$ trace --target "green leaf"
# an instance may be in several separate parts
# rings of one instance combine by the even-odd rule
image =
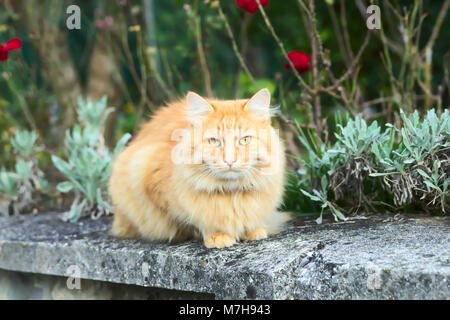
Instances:
[[[63,193],[67,193],[74,189],[74,185],[70,182],[62,182],[57,185],[57,190]]]
[[[72,176],[72,172],[71,168],[69,164],[58,157],[57,157],[53,155],[51,157],[53,163],[58,170],[62,173],[67,176]]]
[[[38,180],[38,188],[41,192],[46,193],[50,193],[51,189],[51,187],[48,181],[47,180],[43,178]]]
[[[318,201],[321,202],[322,200],[318,197],[311,194],[302,189],[300,191],[305,195],[310,198],[310,199],[314,201]]]
[[[18,181],[19,177],[16,174],[12,172],[8,172],[2,169],[0,172],[0,191],[1,191],[5,192],[9,199],[10,200],[14,200],[19,190],[18,189]]]
[[[37,139],[37,134],[33,131],[17,131],[11,140],[11,144],[13,147],[16,153],[27,159],[30,158],[34,151],[35,144]]]
[[[332,210],[335,215],[336,217],[337,215],[337,218],[343,221],[345,221],[349,218],[347,218],[337,209],[333,207],[331,207]]]
[[[77,203],[79,202],[79,199],[75,199],[75,200],[72,204],[71,208],[70,209],[70,213],[68,219],[70,222],[74,222],[78,221],[81,216],[81,214],[87,202],[87,201],[85,198],[81,203]]]
[[[114,158],[116,158],[121,151],[122,151],[126,144],[131,138],[132,137],[131,134],[127,133],[119,140],[119,141],[116,146],[113,153],[114,154]]]
[[[425,180],[427,181],[424,181],[425,184],[430,187],[439,191],[441,191],[439,187],[435,186],[434,184],[429,181]]]
[[[324,174],[321,178],[321,185],[323,192],[325,192],[326,194],[327,189],[328,181],[327,183],[327,178]]]
[[[16,164],[16,172],[23,181],[25,181],[29,179],[29,169],[27,163],[23,161],[19,160]]]
[[[431,178],[427,173],[420,169],[417,169],[417,172],[424,177],[430,180],[432,180]]]
[[[104,201],[102,195],[101,190],[99,187],[97,190],[97,198],[96,198],[98,205],[102,207],[107,211],[112,212],[112,208],[108,203]]]
[[[319,218],[316,219],[316,223],[318,224],[322,224],[323,219],[322,218],[323,214],[323,210],[320,214]]]

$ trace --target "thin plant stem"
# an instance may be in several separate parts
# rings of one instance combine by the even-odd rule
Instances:
[[[422,55],[425,56],[427,48],[432,48],[439,34],[442,25],[446,15],[450,6],[450,0],[446,0],[443,4],[440,10],[434,26],[430,37],[424,49],[423,50]]]
[[[173,72],[169,63],[169,61],[167,55],[167,50],[165,49],[159,49],[162,62],[165,70],[167,74],[168,82],[173,91],[177,92],[176,91],[174,83],[174,77]]]
[[[353,73],[354,73],[356,67],[359,62],[361,57],[367,46],[371,37],[372,32],[373,31],[369,30],[367,31],[365,39],[356,56],[351,63],[351,64],[347,71],[338,79],[330,86],[323,89],[326,91],[335,89],[339,86]]]
[[[334,31],[335,31],[337,43],[340,51],[344,60],[346,66],[349,67],[350,65],[350,60],[345,49],[344,41],[342,37],[341,30],[335,13],[332,5],[327,3],[328,12],[329,12]]]
[[[20,94],[15,86],[14,82],[12,79],[10,74],[8,73],[6,77],[4,77],[8,85],[8,87],[12,93],[13,93],[17,100],[20,108],[26,120],[32,129],[32,130],[36,132],[37,135],[40,142],[43,142],[41,133],[36,124],[32,116],[29,111],[29,109],[25,100],[21,94],[20,96]]]
[[[350,60],[354,60],[354,55],[351,47],[350,40],[347,23],[346,12],[345,0],[341,0],[340,3],[341,9],[340,7],[342,29],[343,33],[344,43],[347,50],[347,53]]]
[[[27,122],[31,128],[36,134],[38,141],[43,147],[46,152],[51,155],[55,154],[51,149],[46,146],[43,136],[35,122],[29,110],[27,103],[23,97],[19,92],[15,86],[14,82],[9,73],[5,79],[11,92],[13,93],[17,100],[20,108],[25,117]]]
[[[298,81],[299,81],[299,85],[310,93],[314,90],[304,81],[304,80],[300,75],[300,73],[296,70],[294,65],[291,60],[290,60],[286,51],[283,43],[278,36],[273,27],[264,9],[259,1],[256,1],[257,4],[264,20],[269,30],[279,47],[282,53]]]
[[[310,7],[307,11],[310,21],[310,27],[308,31],[311,40],[312,54],[312,86],[314,90],[312,94],[312,99],[315,104],[315,120],[316,132],[319,137],[322,137],[322,132],[323,128],[322,121],[322,108],[320,96],[317,89],[320,85],[320,77],[318,67],[319,51],[323,52],[321,44],[321,40],[318,35],[317,28],[317,21],[315,15],[315,4],[314,0],[310,0],[309,3]],[[303,1],[299,0],[301,3]]]
[[[211,84],[211,77],[209,69],[207,63],[207,61],[203,45],[201,22],[200,18],[196,12],[192,12],[193,15],[191,19],[193,19],[194,32],[196,41],[197,51],[203,76],[205,90],[208,97],[212,97],[214,96]]]
[[[256,82],[253,76],[247,66],[238,48],[233,32],[225,15],[222,9],[220,1],[218,1],[218,9],[219,15],[223,22],[228,35],[231,41],[233,50],[239,62],[241,67],[246,73],[252,82],[255,88],[257,87]]]
[[[403,50],[401,46],[389,39],[385,37],[384,42],[385,40],[386,44],[392,51],[398,55],[402,55],[403,54]],[[359,10],[361,15],[365,20],[366,18],[366,8],[367,6],[360,0],[356,0],[355,3]],[[374,34],[379,38],[381,39],[381,34],[377,32]]]

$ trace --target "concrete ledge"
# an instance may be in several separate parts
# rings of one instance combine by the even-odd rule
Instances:
[[[68,268],[74,265],[79,267],[81,278],[108,282],[213,294],[216,299],[450,299],[450,217],[422,217],[415,215],[382,221],[385,217],[378,216],[367,219],[354,219],[344,223],[326,223],[319,226],[309,219],[297,219],[282,233],[266,240],[248,243],[241,243],[228,249],[206,249],[199,241],[171,245],[134,240],[117,240],[108,235],[111,218],[105,218],[97,221],[85,220],[75,224],[65,223],[59,220],[56,213],[34,215],[0,218],[0,269],[22,272],[60,276],[68,276]]]
[[[67,287],[67,277],[56,276],[33,273],[26,273],[14,271],[9,271],[0,269],[0,300],[207,300],[214,299],[214,295],[202,293],[187,292],[183,291],[139,286],[133,285],[125,285],[116,283],[85,279],[80,280],[80,289],[71,289]]]

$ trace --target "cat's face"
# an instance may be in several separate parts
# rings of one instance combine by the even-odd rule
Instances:
[[[258,170],[269,167],[272,160],[280,158],[274,153],[282,151],[275,145],[279,143],[278,137],[270,124],[270,94],[267,89],[263,89],[249,100],[219,101],[207,101],[197,95],[190,93],[187,99],[188,107],[191,112],[190,116],[193,124],[194,137],[194,151],[201,160],[198,165],[204,172],[222,180],[235,180],[251,174],[255,174]]]

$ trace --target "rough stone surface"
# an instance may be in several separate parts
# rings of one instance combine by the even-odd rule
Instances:
[[[65,277],[72,276],[70,266],[78,268],[81,278],[99,281],[213,294],[216,299],[450,299],[450,217],[422,217],[417,215],[403,216],[383,221],[384,217],[356,218],[343,223],[327,222],[319,226],[310,219],[299,219],[292,221],[284,232],[265,240],[247,243],[243,242],[227,249],[207,249],[199,241],[176,244],[152,243],[144,241],[115,239],[108,235],[111,219],[105,218],[96,221],[83,220],[75,224],[65,223],[59,220],[56,213],[25,215],[17,217],[0,218],[0,269]]]

